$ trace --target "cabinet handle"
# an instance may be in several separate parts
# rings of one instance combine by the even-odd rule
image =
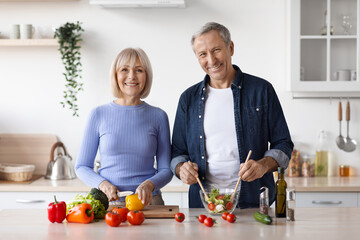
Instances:
[[[313,199],[312,204],[322,204],[327,205],[336,204],[340,204],[343,202],[341,201],[318,201],[314,200]]]
[[[16,199],[16,202],[19,203],[38,203],[45,202],[45,200],[34,200],[20,199]]]

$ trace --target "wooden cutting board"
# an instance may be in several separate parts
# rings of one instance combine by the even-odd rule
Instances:
[[[179,206],[171,205],[160,206],[158,205],[149,205],[151,206],[147,206],[142,210],[143,214],[144,212],[145,218],[174,218],[175,214],[179,212]],[[117,206],[109,206],[109,209],[107,210],[111,210],[115,207],[119,207]]]

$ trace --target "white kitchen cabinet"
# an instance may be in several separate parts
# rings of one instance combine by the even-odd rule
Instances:
[[[360,0],[287,0],[288,58],[288,74],[289,84],[288,89],[292,92],[294,97],[334,97],[338,96],[347,97],[359,97],[360,91],[360,83],[358,74],[360,69],[359,65],[360,59],[360,42],[359,26]],[[342,77],[340,81],[335,75],[340,70],[345,70],[350,73],[350,77]],[[344,17],[352,26],[346,33],[343,26],[344,15],[350,18]]]
[[[318,208],[326,207],[360,207],[360,205],[358,200],[358,196],[360,193],[354,192],[296,192],[296,207],[320,207]]]
[[[54,201],[54,195],[56,195],[57,201],[67,201],[72,199],[78,194],[85,196],[87,195],[87,192],[0,192],[0,197],[1,201],[0,210],[5,209],[46,209],[49,203]]]

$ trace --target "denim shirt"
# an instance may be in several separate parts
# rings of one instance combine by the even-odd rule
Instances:
[[[270,83],[263,79],[244,73],[235,64],[233,66],[237,73],[231,85],[231,88],[233,93],[235,124],[240,161],[240,163],[244,163],[249,150],[252,150],[251,160],[259,160],[267,155],[274,158],[280,167],[287,167],[293,149],[293,145],[284,115],[279,101],[274,89]],[[175,169],[178,163],[185,162],[189,160],[198,164],[199,168],[198,173],[203,185],[206,185],[206,154],[203,123],[204,106],[207,98],[206,87],[210,80],[210,76],[206,75],[204,80],[187,89],[180,97],[173,129],[172,144],[172,154],[171,169],[175,175]],[[255,207],[259,207],[259,190],[262,186],[266,186],[269,190],[269,200],[271,205],[275,199],[275,185],[272,172],[265,174],[263,177],[250,182],[241,181],[240,197],[238,207],[242,208]],[[199,194],[200,187],[197,183],[190,186],[189,193],[189,208],[199,208],[203,207]]]

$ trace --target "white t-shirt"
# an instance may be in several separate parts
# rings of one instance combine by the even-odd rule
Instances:
[[[204,130],[207,159],[207,170],[206,175],[208,183],[219,188],[234,188],[238,179],[238,173],[240,169],[240,164],[235,125],[234,109],[233,94],[231,88],[221,89],[216,89],[209,86],[207,88],[207,99],[205,103],[204,118]]]

